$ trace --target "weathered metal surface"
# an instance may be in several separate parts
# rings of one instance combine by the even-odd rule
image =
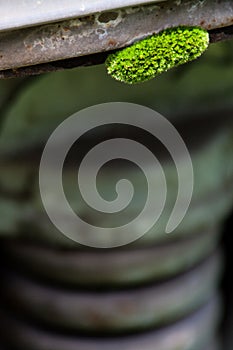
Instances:
[[[152,281],[161,280],[172,276],[188,269],[207,255],[216,248],[219,234],[214,229],[207,232],[201,232],[199,235],[183,240],[169,242],[165,245],[153,246],[137,249],[117,249],[109,251],[77,250],[59,250],[47,247],[19,242],[10,242],[5,248],[5,253],[6,257],[16,269],[20,266],[20,270],[24,271],[35,277],[64,285],[77,286],[89,286],[102,288],[105,286],[130,286],[147,281]]]
[[[79,349],[84,350],[120,350],[154,350],[156,345],[156,350],[175,350],[179,349],[186,350],[199,350],[207,345],[214,336],[219,321],[220,307],[219,303],[214,300],[193,315],[175,324],[160,330],[128,336],[114,338],[89,338],[74,336],[62,335],[62,332],[56,333],[50,333],[19,321],[5,314],[1,311],[0,315],[1,325],[0,333],[6,344],[13,346],[14,349],[37,350],[75,350]]]
[[[220,255],[215,254],[205,261],[190,271],[175,278],[159,284],[154,284],[134,289],[125,289],[117,291],[109,291],[105,290],[97,293],[93,291],[81,291],[73,288],[72,290],[58,288],[43,285],[25,278],[19,275],[9,273],[3,287],[3,300],[10,303],[11,307],[18,309],[25,315],[30,315],[36,320],[42,322],[46,325],[60,329],[62,328],[71,331],[97,332],[103,334],[130,331],[164,325],[177,320],[181,317],[183,317],[204,304],[213,294],[218,285],[221,268],[221,262]]]
[[[7,32],[0,33],[0,70],[15,69],[22,67],[51,62],[69,58],[88,55],[120,48],[129,45],[138,40],[167,28],[181,25],[200,26],[209,30],[232,25],[233,21],[233,4],[231,0],[204,0],[200,1],[192,0],[173,0],[151,5],[141,6],[134,8],[115,10],[114,14],[100,13],[85,17],[73,19],[62,22]]]

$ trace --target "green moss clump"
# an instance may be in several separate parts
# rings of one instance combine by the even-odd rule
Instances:
[[[193,27],[179,26],[181,27],[169,28],[157,34],[153,35],[115,53],[109,55],[106,61],[106,65],[108,73],[117,80],[130,84],[143,82],[151,79],[161,73],[165,72],[170,69],[198,58],[207,48],[209,44],[209,35],[207,31],[198,27]]]

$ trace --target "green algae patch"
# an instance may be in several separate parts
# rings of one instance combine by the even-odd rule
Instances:
[[[130,46],[108,56],[106,63],[107,70],[110,75],[117,80],[125,83],[132,84],[143,82],[149,80],[170,69],[194,60],[200,56],[207,48],[209,44],[209,35],[207,31],[198,27],[191,27],[182,26],[174,28],[170,28],[137,42]]]

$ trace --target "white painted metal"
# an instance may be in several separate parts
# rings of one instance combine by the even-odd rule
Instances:
[[[7,0],[0,0],[0,30],[8,30],[45,23],[57,21],[75,17],[84,16],[98,12],[110,10],[125,7],[149,3],[156,3],[168,0],[67,0]]]

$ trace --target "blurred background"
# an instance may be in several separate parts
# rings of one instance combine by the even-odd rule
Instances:
[[[1,325],[0,347],[4,349],[56,350],[83,349],[105,349],[186,350],[233,350],[233,297],[232,270],[233,175],[233,40],[210,44],[206,53],[198,60],[172,70],[146,83],[130,86],[114,81],[107,75],[104,65],[85,67],[45,74],[41,76],[0,80],[0,189],[1,289]],[[134,129],[106,128],[85,136],[79,145],[74,146],[65,166],[63,177],[66,194],[73,207],[86,219],[97,221],[106,226],[120,219],[112,217],[98,218],[80,200],[75,179],[77,163],[92,146],[107,138],[117,137],[122,134],[138,140],[146,145],[161,159],[167,178],[169,191],[164,214],[156,227],[138,241],[124,247],[106,250],[84,247],[70,241],[61,235],[49,221],[41,203],[38,185],[38,169],[42,151],[51,132],[65,119],[79,110],[96,104],[116,101],[135,103],[152,108],[170,120],[182,136],[191,154],[194,168],[194,194],[188,214],[172,235],[165,235],[164,226],[175,198],[177,187],[177,176],[172,161],[159,143],[154,143],[149,136]],[[134,181],[137,189],[144,185],[138,170],[122,162],[117,162],[113,171],[107,168],[99,185],[107,197],[114,187],[115,180],[123,173]],[[144,199],[142,190],[134,199],[137,209]],[[132,216],[138,210],[132,207]]]

